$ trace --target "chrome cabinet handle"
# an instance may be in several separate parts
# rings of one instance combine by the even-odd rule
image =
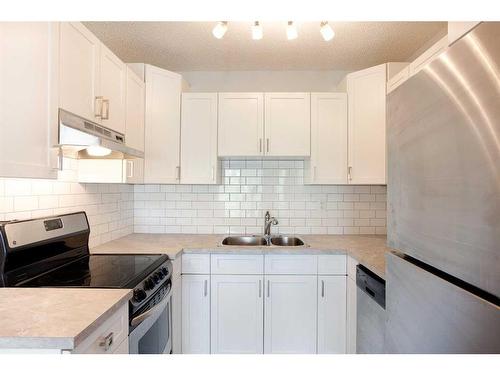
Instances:
[[[102,102],[102,109],[103,111],[105,107],[106,108],[105,113],[103,116],[101,113],[101,118],[104,120],[108,120],[109,118],[109,99],[103,99]]]
[[[180,180],[180,166],[176,166],[176,180]]]
[[[132,178],[134,174],[134,165],[133,161],[129,160],[126,161],[128,168],[127,178]]]
[[[269,138],[267,138],[266,141],[266,147],[267,151],[265,152],[269,153]]]
[[[270,280],[267,280],[267,296],[269,299],[270,295]]]
[[[259,153],[262,153],[262,138],[259,138]]]
[[[348,180],[351,181],[352,179],[352,168],[350,165],[348,168]]]
[[[103,97],[101,96],[97,96],[95,97],[94,108],[94,116],[97,118],[102,118],[103,104]]]
[[[261,298],[262,294],[262,280],[259,280],[259,298]]]
[[[114,333],[112,332],[103,338],[103,339],[99,344],[99,346],[104,348],[105,351],[108,351],[113,343],[113,337]]]
[[[208,293],[208,280],[205,279],[204,282],[204,296],[206,297]]]
[[[321,297],[325,298],[324,297],[325,293],[325,284],[323,279],[321,282]]]

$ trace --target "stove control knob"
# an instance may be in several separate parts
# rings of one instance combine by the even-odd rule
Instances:
[[[154,283],[157,284],[159,283],[159,278],[157,274],[154,274],[152,277]]]
[[[153,280],[151,279],[153,278],[149,278],[145,281],[144,285],[144,289],[146,290],[150,290],[154,288],[155,284]]]
[[[133,293],[133,297],[134,301],[139,302],[143,301],[147,296],[146,292],[142,289],[135,289]]]
[[[166,267],[163,267],[161,270],[161,271],[165,277],[166,276],[168,275],[168,271]]]
[[[158,270],[157,275],[161,281],[164,277],[164,275],[160,270],[159,272]]]

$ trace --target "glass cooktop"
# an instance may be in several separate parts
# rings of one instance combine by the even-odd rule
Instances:
[[[41,275],[33,279],[20,283],[15,286],[30,287],[78,287],[101,288],[133,288],[147,276],[168,259],[168,255],[119,255],[95,254],[81,258],[70,263]]]

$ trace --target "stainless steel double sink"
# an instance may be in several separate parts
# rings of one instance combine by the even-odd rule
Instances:
[[[272,236],[267,238],[264,236],[257,236],[249,235],[247,236],[229,236],[223,239],[222,245],[229,246],[305,246],[304,242],[300,238],[291,236]]]

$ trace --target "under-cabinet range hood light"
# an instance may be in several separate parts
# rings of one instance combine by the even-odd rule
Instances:
[[[110,155],[112,152],[113,151],[109,149],[101,146],[95,145],[93,145],[86,148],[87,153],[91,156],[102,157]]]
[[[61,109],[59,109],[59,142],[57,146],[62,152],[62,156],[79,159],[119,159],[144,158],[144,152],[125,146],[125,136],[122,134],[109,129]]]

